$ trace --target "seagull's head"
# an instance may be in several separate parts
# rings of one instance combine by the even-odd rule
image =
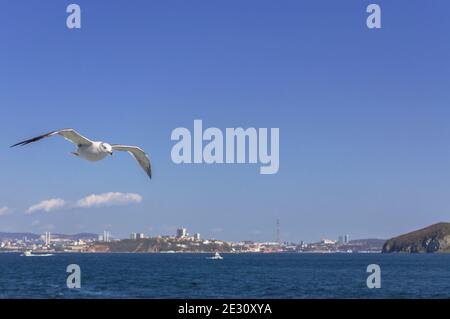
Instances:
[[[111,155],[113,155],[113,149],[111,145],[107,143],[101,143],[100,146],[102,150],[103,151]]]

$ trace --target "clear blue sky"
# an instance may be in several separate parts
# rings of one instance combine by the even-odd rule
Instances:
[[[173,233],[180,224],[204,236],[232,240],[274,240],[275,220],[280,219],[282,240],[313,240],[348,233],[352,238],[387,237],[450,218],[450,40],[449,1],[275,1],[270,0],[226,1],[76,1],[82,8],[82,30],[70,30],[65,26],[67,1],[0,1],[0,208],[9,207],[9,213],[0,217],[0,231],[102,232],[104,228],[121,237],[135,231],[152,235]],[[182,126],[192,129],[194,119],[202,119],[205,127],[280,127],[280,172],[275,175],[259,175],[259,165],[175,165],[170,158],[172,129]],[[23,148],[8,149],[15,142],[55,129],[73,127],[86,136],[110,142],[140,145],[151,155],[155,176],[150,182],[128,154],[117,154],[102,162],[92,164],[70,156],[73,145],[57,137]],[[145,199],[139,204],[87,209],[68,207],[50,212],[25,213],[28,207],[47,199],[59,198],[72,202],[88,195],[108,192],[138,193]],[[366,6],[373,2],[382,6],[382,30],[370,30],[365,26]]]

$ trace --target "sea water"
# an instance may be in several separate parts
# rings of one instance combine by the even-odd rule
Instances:
[[[209,260],[207,254],[58,254],[47,257],[24,257],[14,253],[1,253],[0,258],[0,298],[450,298],[450,254],[315,254],[297,253],[275,254],[223,254],[224,260]],[[81,270],[81,289],[67,289],[66,280],[70,274],[65,272],[68,264],[78,264]],[[381,270],[381,289],[368,289],[366,282],[367,278],[370,274],[366,272],[368,264],[378,264]]]

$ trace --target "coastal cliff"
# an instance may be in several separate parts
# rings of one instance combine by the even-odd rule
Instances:
[[[450,223],[442,222],[443,223],[438,223],[425,228],[392,238],[386,241],[383,247],[382,253],[402,252],[411,253],[426,253],[445,252],[450,253]]]

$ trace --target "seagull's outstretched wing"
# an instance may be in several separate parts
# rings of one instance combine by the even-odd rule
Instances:
[[[138,162],[150,178],[152,177],[151,167],[150,160],[147,154],[140,148],[135,146],[131,146],[114,144],[115,145],[112,145],[113,150],[124,151],[126,151],[130,153]]]
[[[73,143],[78,146],[83,145],[91,145],[92,141],[84,137],[78,133],[73,129],[63,129],[61,130],[53,131],[46,134],[35,137],[15,144],[10,147],[20,146],[18,145],[23,146],[33,142],[35,142],[45,138],[53,136],[58,134],[62,136],[67,140]]]

